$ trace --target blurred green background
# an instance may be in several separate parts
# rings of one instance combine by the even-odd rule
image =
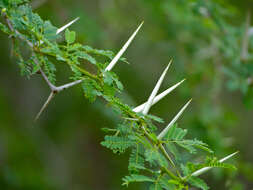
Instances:
[[[161,72],[173,57],[173,63],[163,84],[162,89],[164,90],[184,78],[188,79],[178,89],[152,108],[151,113],[164,118],[167,123],[188,99],[192,97],[193,102],[179,122],[180,126],[189,130],[190,135],[210,144],[218,157],[223,157],[237,150],[241,152],[231,161],[238,167],[237,171],[224,171],[216,168],[207,174],[203,175],[211,189],[253,190],[253,151],[252,147],[253,99],[253,62],[252,58],[253,42],[250,15],[251,1],[206,0],[54,0],[33,0],[32,5],[42,18],[50,20],[56,26],[61,26],[77,17],[81,19],[70,28],[77,32],[78,41],[92,46],[99,49],[108,49],[117,52],[140,23],[144,20],[144,25],[134,41],[124,55],[131,64],[119,63],[114,70],[119,76],[125,88],[122,98],[132,106],[136,106],[145,101],[151,92]],[[127,189],[121,185],[121,178],[128,173],[127,168],[128,157],[124,155],[116,155],[101,146],[104,134],[101,128],[115,126],[118,121],[112,111],[99,100],[91,105],[83,96],[80,86],[76,86],[57,95],[54,100],[36,123],[32,121],[49,94],[48,87],[39,75],[28,79],[20,76],[19,68],[11,54],[11,41],[4,34],[0,33],[1,44],[0,49],[1,62],[0,81],[0,189],[9,190],[109,190]],[[70,71],[58,63],[57,80],[58,85],[67,83]],[[148,189],[144,184],[133,184],[128,189],[135,190]]]

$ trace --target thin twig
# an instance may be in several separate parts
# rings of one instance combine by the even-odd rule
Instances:
[[[170,157],[162,144],[160,144],[159,147],[162,152],[168,160],[169,160],[173,167],[176,167],[173,161]]]
[[[39,70],[43,78],[46,82],[48,85],[51,91],[51,92],[47,100],[37,115],[35,119],[35,121],[38,120],[38,119],[41,114],[45,109],[53,98],[54,98],[55,94],[65,89],[69,88],[82,82],[82,80],[78,80],[73,82],[68,83],[58,87],[52,84],[44,72],[40,66],[40,68]],[[3,13],[3,16],[10,30],[16,34],[20,40],[25,41],[30,48],[31,48],[32,54],[35,58],[34,61],[37,65],[40,65],[39,61],[36,57],[36,55],[34,51],[33,50],[34,46],[33,45],[30,41],[23,37],[21,33],[17,30],[15,29],[5,13]],[[92,77],[96,77],[94,76],[92,75]]]
[[[82,82],[84,80],[76,80],[78,81],[71,82],[61,86],[57,87],[56,88],[57,92],[59,92],[65,89],[69,88],[78,84]]]
[[[47,83],[51,90],[52,91],[57,91],[57,87],[50,82],[50,81],[40,66],[40,69],[39,70],[42,76]],[[32,56],[34,56],[35,57],[34,62],[38,65],[40,65],[39,61],[36,57],[36,55],[32,50]]]
[[[32,56],[36,57],[34,58],[36,59],[34,60],[37,65],[39,65],[39,61],[37,59],[34,52],[33,51],[33,47],[34,47],[32,43],[28,40],[23,37],[19,31],[15,30],[11,23],[9,19],[8,19],[6,14],[4,14],[4,17],[8,26],[12,32],[13,32],[23,41],[25,41],[32,50]],[[42,69],[40,68],[39,70],[45,80],[49,86],[51,90],[54,90],[56,87],[51,83]]]

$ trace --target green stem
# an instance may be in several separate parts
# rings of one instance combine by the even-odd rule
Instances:
[[[159,144],[158,146],[161,151],[163,154],[169,161],[175,170],[176,170],[177,174],[180,177],[175,176],[171,171],[166,168],[164,168],[165,170],[168,174],[170,176],[174,179],[181,180],[181,176],[179,171],[177,169],[173,161],[168,154],[162,145],[163,144]],[[153,147],[154,146],[155,146],[153,142],[153,140],[149,135],[149,134],[143,125],[142,128],[144,131],[145,135],[148,139]]]
[[[164,155],[170,162],[173,167],[176,167],[173,161],[168,154],[165,149],[160,143],[159,146],[158,146],[161,151]]]
[[[173,161],[169,155],[166,151],[164,147],[163,148],[162,144],[159,144],[159,148],[164,155],[170,162],[173,167],[176,171],[179,177],[181,178],[181,175]]]
[[[90,73],[84,69],[77,66],[73,64],[69,63],[68,62],[69,65],[74,67],[84,74],[85,75],[93,79],[98,80],[99,78],[95,75]]]
[[[163,167],[162,169],[172,178],[176,180],[179,180],[180,182],[181,179],[175,175],[169,170],[167,168]]]

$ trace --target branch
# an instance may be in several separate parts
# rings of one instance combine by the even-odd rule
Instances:
[[[65,89],[69,88],[82,82],[82,80],[78,80],[73,82],[68,83],[58,87],[52,84],[44,72],[40,66],[40,68],[39,70],[43,78],[46,82],[48,85],[51,91],[51,92],[47,100],[37,115],[35,119],[35,121],[38,120],[38,119],[41,114],[45,109],[57,93]],[[33,49],[34,47],[32,43],[28,40],[22,36],[22,35],[18,30],[14,29],[14,28],[11,22],[8,18],[6,14],[7,13],[3,13],[3,16],[10,30],[16,34],[20,40],[25,41],[30,48],[31,48],[32,54],[35,58],[34,61],[37,65],[40,65],[39,61],[36,57],[36,55]]]
[[[78,80],[73,82],[57,87],[56,88],[57,92],[59,92],[65,89],[69,88],[78,84],[82,82],[84,80]]]
[[[76,80],[78,81],[71,82],[61,86],[57,87],[53,86],[52,88],[50,87],[51,88],[51,92],[47,100],[44,104],[43,106],[37,115],[35,119],[35,121],[37,121],[42,113],[47,107],[51,101],[55,96],[57,93],[61,92],[61,91],[76,85],[81,83],[84,80]],[[52,83],[47,83],[50,84]]]
[[[48,78],[44,72],[41,68],[41,66],[39,70],[42,76],[47,83],[51,90],[51,91],[55,91],[56,92],[57,91],[57,87],[50,82]],[[37,65],[41,65],[39,63],[39,60],[36,58],[36,54],[32,51],[32,56],[34,56],[35,57],[34,61]]]
[[[16,34],[20,40],[25,41],[27,44],[32,50],[32,54],[35,58],[36,57],[35,54],[33,50],[33,45],[29,40],[25,39],[19,31],[15,30],[11,23],[12,22],[8,19],[6,14],[4,12],[3,14],[4,18],[10,30]],[[55,90],[56,87],[51,83],[42,69],[40,68],[39,70],[42,75],[44,79],[47,83],[51,90]],[[39,60],[38,62],[37,57],[35,60],[35,62],[38,66],[39,64]]]

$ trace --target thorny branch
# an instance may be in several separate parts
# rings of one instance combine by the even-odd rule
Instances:
[[[157,96],[158,91],[165,76],[170,64],[169,64],[164,71],[161,76],[151,94],[147,102],[143,104],[141,110],[140,110],[140,106],[134,109],[128,113],[131,117],[140,121],[141,125],[140,125],[144,132],[144,134],[147,139],[151,144],[152,148],[157,149],[158,148],[165,157],[167,161],[169,161],[175,172],[170,171],[171,167],[167,167],[161,166],[159,170],[163,173],[166,172],[171,178],[180,182],[185,183],[185,179],[189,176],[182,177],[179,171],[176,167],[173,161],[168,153],[164,147],[161,140],[168,131],[170,127],[174,124],[189,104],[191,100],[186,103],[185,105],[172,120],[166,128],[157,136],[152,136],[152,132],[148,130],[146,121],[136,114],[137,110],[141,111],[143,115],[147,115],[150,108],[154,104],[167,94],[178,86],[182,81],[164,92]],[[65,89],[69,88],[82,82],[82,80],[79,80],[59,86],[58,87],[51,83],[47,76],[43,71],[39,66],[39,71],[51,90],[51,92],[48,98],[37,115],[35,120],[37,120],[41,114],[46,108],[51,101],[57,93]],[[31,49],[32,55],[35,59],[35,64],[40,66],[40,62],[38,58],[36,58],[35,48],[31,42],[25,38],[24,38],[22,34],[14,28],[11,22],[6,14],[4,14],[4,17],[8,26],[10,30],[16,34],[19,39],[26,42]],[[107,67],[105,71],[111,70],[116,63],[129,45],[136,34],[140,28],[142,23],[119,52]],[[191,174],[190,176],[197,176],[212,168],[210,167],[205,167]],[[83,73],[94,79],[98,79],[96,75],[91,74],[81,70],[81,68],[77,68]],[[237,153],[234,153],[224,158],[219,161],[221,163]],[[173,173],[176,172],[176,174]]]
[[[50,81],[40,66],[39,70],[44,80],[45,80],[51,91],[51,92],[48,98],[40,110],[35,119],[35,121],[38,120],[38,119],[42,112],[46,109],[50,102],[54,97],[55,95],[63,90],[71,87],[81,83],[82,81],[83,80],[79,80],[72,82],[59,86],[58,87],[51,83]],[[31,48],[32,54],[35,57],[34,62],[38,65],[40,65],[39,60],[36,58],[35,53],[33,50],[33,44],[28,40],[24,38],[18,30],[15,30],[11,22],[5,13],[3,13],[3,16],[10,30],[16,34],[20,40],[25,41],[30,48]]]

